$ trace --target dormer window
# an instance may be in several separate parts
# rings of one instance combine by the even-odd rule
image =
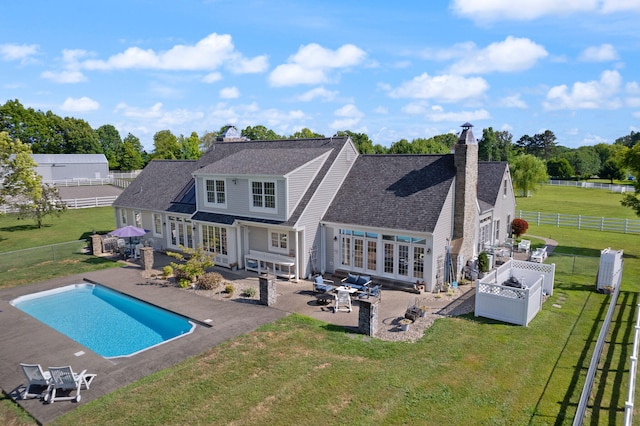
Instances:
[[[207,179],[206,182],[206,196],[207,204],[219,207],[222,207],[226,205],[226,200],[225,181],[220,179],[211,180]]]
[[[276,187],[274,181],[250,181],[251,189],[251,210],[256,211],[263,211],[276,212]]]

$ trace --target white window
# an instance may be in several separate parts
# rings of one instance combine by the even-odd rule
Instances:
[[[126,211],[123,209],[120,210],[121,216],[121,221],[122,225],[126,225],[127,223],[126,215]]]
[[[140,228],[142,227],[141,212],[139,211],[134,211],[134,216],[135,226]]]
[[[153,231],[155,235],[162,235],[162,222],[161,215],[158,213],[154,213],[153,216],[153,222],[154,226]]]
[[[258,210],[275,212],[276,208],[276,195],[275,182],[271,181],[250,181],[251,189],[251,210],[255,211]]]
[[[220,179],[212,180],[207,179],[205,184],[206,188],[206,198],[207,204],[214,205],[223,206],[226,204],[226,200],[225,181]]]
[[[508,182],[506,178],[504,181],[503,196],[505,196],[506,198],[508,188],[507,183],[508,185]]]
[[[273,231],[269,231],[270,239],[270,244],[269,242],[270,251],[279,252],[289,254],[288,245],[288,232]]]

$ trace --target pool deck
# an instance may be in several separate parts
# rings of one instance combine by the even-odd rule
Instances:
[[[0,388],[9,394],[41,424],[49,423],[64,413],[156,372],[178,363],[189,357],[197,355],[226,341],[295,312],[348,328],[357,328],[358,314],[357,301],[352,313],[333,313],[330,307],[319,305],[311,290],[311,282],[277,281],[278,301],[273,307],[267,307],[245,299],[223,300],[203,296],[171,286],[153,283],[142,276],[141,266],[124,262],[122,267],[61,278],[39,283],[0,290]],[[9,302],[19,296],[82,282],[85,278],[191,318],[200,325],[191,334],[150,349],[129,358],[105,359],[14,307]],[[21,400],[18,395],[24,388],[25,378],[19,366],[20,363],[38,363],[44,368],[70,365],[75,372],[85,370],[98,375],[89,390],[82,390],[81,402],[62,401],[47,405],[38,399]],[[394,320],[403,315],[408,303],[417,296],[404,291],[383,291],[379,314],[381,323]],[[474,291],[465,290],[461,297],[451,300],[438,300],[439,306],[432,306],[443,311],[455,309],[460,301],[472,304]],[[257,274],[249,272],[221,270],[226,279],[258,283]],[[154,268],[159,268],[173,259],[156,256]],[[74,305],[67,308],[73,311]]]

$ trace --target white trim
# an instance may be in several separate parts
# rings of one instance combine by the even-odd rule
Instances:
[[[227,209],[228,191],[228,187],[226,178],[207,177],[203,177],[204,194],[204,198],[203,202],[204,206],[209,207]],[[215,201],[213,202],[208,201],[208,197],[209,191],[207,187],[207,182],[212,180],[214,187],[213,193],[214,195]],[[224,190],[222,193],[224,197],[224,203],[218,202],[218,198],[217,183],[222,182],[224,186]]]
[[[277,179],[268,179],[252,178],[248,179],[249,207],[250,212],[257,212],[274,214],[278,214],[278,200]],[[272,183],[274,188],[274,207],[272,208],[264,206],[262,207],[258,207],[254,206],[253,193],[253,182],[258,182],[262,184],[262,200],[266,205],[266,194],[264,193],[265,183]]]
[[[268,252],[280,253],[284,254],[289,255],[290,251],[289,231],[282,231],[272,228],[268,228]],[[272,235],[274,233],[279,235],[277,240],[278,244],[278,248],[273,246],[273,242]],[[283,235],[285,238],[286,247],[281,247],[282,239]]]

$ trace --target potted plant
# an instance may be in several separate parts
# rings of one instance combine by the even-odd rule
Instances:
[[[484,251],[478,254],[478,269],[480,273],[480,277],[482,278],[489,270],[489,261],[487,253]]]
[[[238,267],[238,263],[234,262],[230,264],[230,267],[232,271],[237,271]]]
[[[413,321],[407,318],[404,318],[399,321],[400,326],[402,331],[408,331],[410,324],[412,324]]]
[[[423,306],[420,307],[420,316],[424,318],[425,317],[426,317],[428,311],[428,307],[423,305]]]

